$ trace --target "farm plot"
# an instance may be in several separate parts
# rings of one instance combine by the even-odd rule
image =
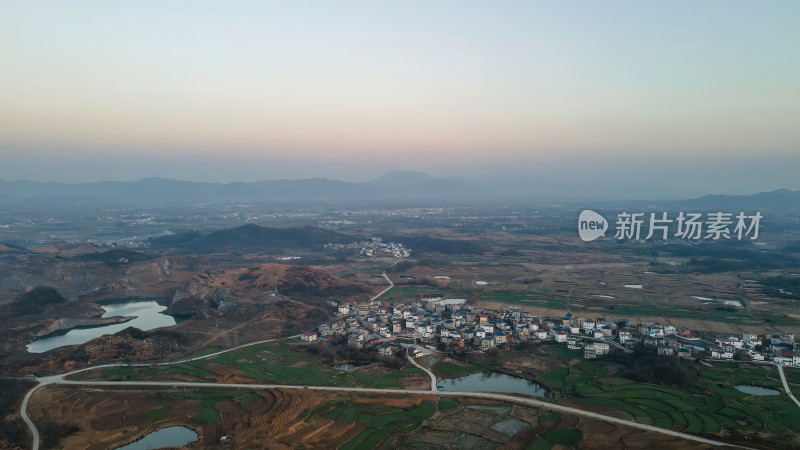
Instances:
[[[649,424],[664,428],[676,429],[695,434],[728,432],[751,433],[767,432],[777,436],[789,436],[800,432],[800,410],[784,396],[760,397],[743,393],[734,388],[738,383],[779,389],[773,368],[756,367],[746,368],[724,366],[699,369],[701,377],[692,389],[683,389],[639,383],[621,378],[609,380],[603,363],[584,360],[566,369],[562,368],[539,378],[542,383],[551,382],[567,396],[585,404],[614,408],[627,412],[639,423]],[[798,445],[800,441],[787,438],[780,443]],[[564,373],[562,381],[556,378]]]
[[[409,368],[393,371],[379,364],[375,364],[350,372],[342,372],[323,362],[315,355],[305,352],[298,343],[286,342],[273,342],[253,346],[230,352],[208,359],[167,366],[111,368],[87,373],[79,376],[107,380],[135,380],[208,382],[267,383],[301,385],[356,387],[402,388],[400,379],[407,376],[424,374],[417,368]]]
[[[364,424],[365,428],[338,448],[341,449],[372,448],[393,432],[408,433],[414,430],[424,421],[433,415],[436,409],[436,405],[430,401],[424,400],[416,406],[406,409],[391,406],[375,407],[369,404],[360,404],[347,401],[331,401],[321,405],[306,413],[302,418],[307,422],[312,420],[317,416],[335,421],[356,424]]]

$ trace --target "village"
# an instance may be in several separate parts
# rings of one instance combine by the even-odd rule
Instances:
[[[331,305],[337,308],[337,318],[332,322],[320,325],[317,331],[306,331],[300,337],[306,342],[345,336],[348,345],[357,348],[375,348],[382,356],[391,356],[403,347],[414,357],[435,351],[480,352],[495,348],[509,351],[522,342],[562,344],[572,350],[582,350],[584,358],[591,359],[603,357],[613,351],[630,352],[638,346],[663,356],[698,360],[709,359],[765,362],[800,367],[800,351],[792,334],[772,335],[743,334],[710,341],[693,336],[690,330],[653,322],[636,323],[623,319],[610,320],[602,317],[589,318],[579,317],[569,313],[561,317],[539,317],[523,312],[520,308],[511,306],[506,310],[478,309],[466,304],[465,299],[445,299],[434,297],[411,303],[392,303],[376,301],[365,303],[350,301]]]
[[[338,250],[354,250],[356,254],[369,257],[386,256],[390,256],[396,258],[401,258],[411,256],[412,249],[404,247],[403,243],[385,242],[381,237],[370,237],[368,239],[347,244],[327,243],[323,247]]]

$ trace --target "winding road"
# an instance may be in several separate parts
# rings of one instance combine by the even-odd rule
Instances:
[[[39,450],[40,438],[38,430],[26,411],[30,398],[39,388],[49,385],[75,385],[99,387],[132,386],[163,388],[186,387],[204,388],[261,389],[307,389],[323,391],[329,391],[386,394],[434,395],[438,396],[483,398],[520,403],[536,407],[594,419],[716,446],[735,446],[727,443],[654,426],[634,422],[606,415],[524,397],[519,397],[509,394],[461,391],[438,391],[436,377],[431,371],[420,365],[409,355],[406,356],[412,364],[426,372],[431,380],[430,390],[379,389],[375,388],[262,384],[207,383],[166,381],[115,381],[69,380],[68,376],[91,370],[116,367],[142,367],[171,365],[206,359],[254,345],[298,337],[294,336],[253,342],[201,356],[174,361],[147,363],[118,363],[93,366],[58,375],[37,378],[38,384],[26,393],[21,408],[21,416],[30,429],[33,437],[33,450]],[[395,286],[385,272],[381,275],[389,282],[389,286],[371,299],[376,300]],[[779,369],[786,391],[800,407],[800,402],[792,395],[781,366]]]
[[[80,369],[58,375],[47,377],[36,378],[38,383],[29,390],[24,397],[20,412],[21,417],[30,429],[32,436],[32,446],[33,450],[38,450],[40,445],[40,436],[37,427],[27,413],[27,409],[31,396],[40,388],[49,384],[88,384],[86,383],[72,382],[64,378],[74,374],[97,369],[120,367],[139,367],[162,366],[178,364],[211,358],[229,352],[256,345],[287,339],[298,338],[300,334],[292,336],[252,342],[216,352],[196,357],[174,361],[158,362],[126,363],[116,363],[93,366]],[[394,284],[384,271],[381,275],[390,285],[370,299],[370,301],[375,301],[394,287]],[[432,373],[428,372],[432,379],[432,390],[436,390],[435,378]],[[395,265],[403,258],[398,258],[390,267]],[[412,360],[415,365],[419,366]]]
[[[783,365],[777,364],[778,371],[784,388],[789,397],[791,398],[798,407],[800,407],[800,402],[795,396],[792,392],[788,384],[788,382],[784,372]]]
[[[384,271],[381,276],[385,279],[386,279],[389,284],[389,286],[385,289],[373,297],[370,301],[374,301],[376,300],[394,287],[394,285],[387,275]],[[396,261],[395,264],[397,263]]]
[[[417,363],[410,354],[406,354],[407,358],[413,365],[427,373],[430,379],[431,383],[431,391],[438,391],[437,384],[437,379],[435,375],[431,371]]]
[[[484,398],[520,403],[564,413],[577,415],[590,418],[663,434],[716,446],[734,446],[727,443],[657,427],[633,422],[601,414],[529,398],[518,397],[508,394],[489,393],[481,392],[422,390],[386,389],[351,387],[308,386],[264,384],[249,384],[215,383],[211,386],[207,383],[187,382],[129,381],[88,381],[65,380],[60,375],[43,379],[43,384],[56,384],[97,386],[115,386],[172,387],[221,388],[244,389],[306,389],[324,391],[351,392],[383,394],[429,395]]]

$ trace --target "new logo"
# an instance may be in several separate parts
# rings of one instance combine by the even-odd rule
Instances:
[[[579,214],[578,225],[579,237],[584,241],[591,241],[604,236],[608,228],[608,223],[604,217],[594,211],[588,210],[584,210]]]

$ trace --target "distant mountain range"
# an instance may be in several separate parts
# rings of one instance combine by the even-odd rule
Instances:
[[[196,182],[157,178],[148,178],[135,181],[105,181],[86,183],[37,182],[28,180],[6,181],[0,180],[0,202],[39,205],[63,205],[65,200],[80,204],[107,204],[112,205],[159,204],[168,205],[194,203],[256,202],[282,202],[287,203],[312,202],[339,203],[391,201],[397,203],[421,205],[440,204],[495,204],[498,200],[510,203],[539,203],[559,201],[558,189],[536,191],[537,198],[526,198],[522,193],[530,191],[519,188],[494,186],[490,183],[439,179],[420,172],[394,171],[372,180],[360,183],[340,181],[320,178],[223,183]],[[656,202],[671,207],[706,209],[796,209],[800,208],[800,192],[781,189],[752,195],[710,195],[688,200]]]
[[[780,189],[768,192],[763,192],[751,195],[709,195],[694,199],[680,202],[681,206],[697,209],[711,209],[716,208],[728,210],[739,209],[755,210],[762,209],[800,209],[800,191],[792,191],[785,189]]]
[[[148,178],[135,181],[105,181],[86,183],[37,182],[28,180],[8,181],[0,180],[0,200],[37,202],[45,203],[51,200],[75,199],[83,202],[154,203],[251,201],[306,201],[395,199],[399,200],[430,199],[452,200],[469,198],[471,188],[464,183],[433,178],[425,174],[417,172],[396,171],[364,183],[357,183],[317,178],[294,180],[277,180],[253,182],[214,183],[183,181],[159,178]]]

